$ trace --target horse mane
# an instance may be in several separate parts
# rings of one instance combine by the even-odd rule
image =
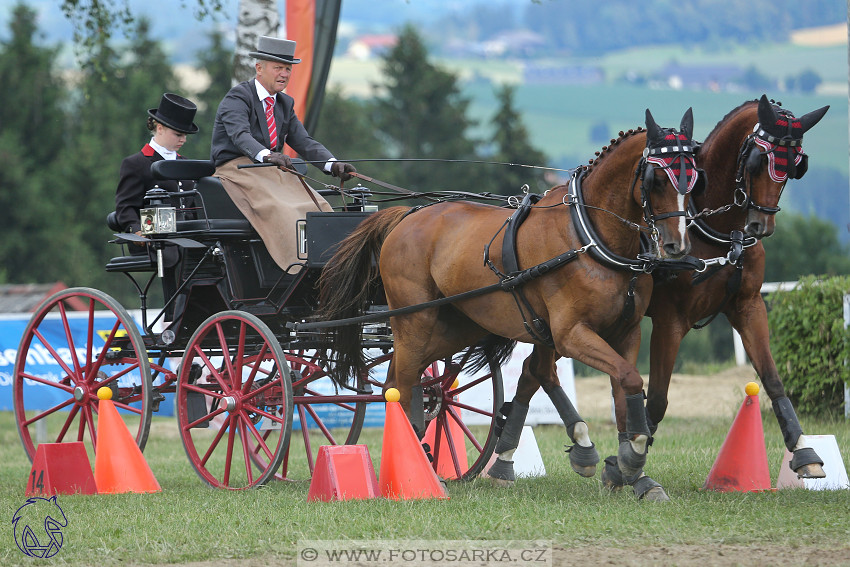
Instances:
[[[617,139],[612,138],[608,146],[603,146],[601,150],[595,152],[595,157],[589,160],[588,164],[580,167],[585,170],[585,173],[589,173],[600,160],[604,159],[606,155],[612,151],[615,146],[634,135],[645,131],[645,128],[639,126],[635,129],[630,129],[627,131],[619,131]]]
[[[705,139],[703,143],[705,144],[709,143],[719,130],[721,125],[732,117],[736,115],[749,105],[755,104],[757,105],[759,101],[757,98],[752,100],[748,100],[744,102],[737,107],[728,112],[714,127]],[[791,114],[787,109],[782,108],[782,102],[770,99],[771,104],[779,108],[783,112]]]

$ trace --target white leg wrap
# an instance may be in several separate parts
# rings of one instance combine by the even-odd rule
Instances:
[[[593,444],[590,439],[589,434],[589,429],[586,423],[582,421],[576,423],[574,427],[574,431],[575,439],[576,443],[584,447],[591,447]]]
[[[505,461],[512,461],[512,457],[516,449],[515,448],[513,449],[509,449],[503,452],[498,455],[498,458]]]
[[[633,450],[637,453],[642,455],[646,453],[646,447],[648,440],[648,436],[644,435],[637,435],[634,440],[630,440],[630,444]]]

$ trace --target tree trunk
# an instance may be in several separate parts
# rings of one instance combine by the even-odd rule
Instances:
[[[258,38],[263,35],[267,36],[278,37],[280,22],[280,17],[276,0],[239,0],[237,33],[233,72],[233,85],[255,77],[254,59],[247,54],[256,49]]]

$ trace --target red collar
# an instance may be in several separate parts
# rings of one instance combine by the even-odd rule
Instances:
[[[148,143],[141,149],[141,153],[147,157],[153,157],[156,152],[152,146]],[[178,158],[179,157],[183,157],[181,154],[177,153]]]

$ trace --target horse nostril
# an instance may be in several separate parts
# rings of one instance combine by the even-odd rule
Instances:
[[[662,246],[667,256],[673,256],[677,255],[681,253],[681,246],[676,242],[672,242],[670,243],[666,243]]]
[[[758,237],[761,233],[763,229],[761,222],[752,221],[746,225],[746,231],[749,236]]]

